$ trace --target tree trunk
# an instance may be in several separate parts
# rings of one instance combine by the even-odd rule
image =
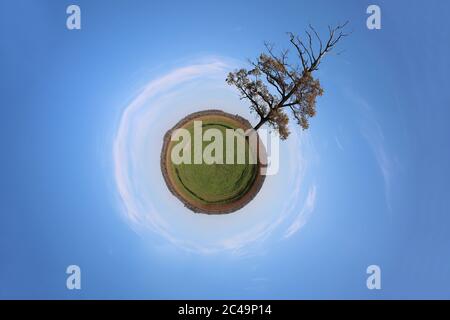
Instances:
[[[254,128],[255,132],[256,131],[266,122],[262,120],[261,120]]]
[[[254,130],[257,131],[266,121],[267,123],[268,118],[270,114],[270,111],[269,113],[266,117],[262,117],[258,124],[254,127]]]

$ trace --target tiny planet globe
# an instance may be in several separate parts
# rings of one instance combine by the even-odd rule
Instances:
[[[254,198],[261,188],[265,177],[263,170],[266,156],[264,147],[258,135],[247,120],[237,115],[233,115],[219,110],[206,110],[187,115],[165,134],[161,154],[161,171],[169,191],[183,203],[185,207],[196,213],[215,214],[225,214],[234,212],[244,207]],[[249,138],[248,132],[253,132],[254,139]]]

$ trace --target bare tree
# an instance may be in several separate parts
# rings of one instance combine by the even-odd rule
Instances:
[[[241,69],[229,73],[226,80],[229,85],[234,85],[239,91],[242,99],[247,99],[251,104],[251,111],[256,112],[260,120],[253,129],[257,130],[265,123],[277,131],[283,140],[289,136],[289,113],[303,129],[307,129],[309,125],[309,119],[316,114],[316,98],[324,93],[318,79],[313,78],[313,73],[318,70],[324,56],[333,50],[341,39],[347,35],[344,30],[348,22],[334,27],[328,27],[328,37],[326,41],[322,40],[316,30],[310,24],[304,40],[292,33],[287,33],[296,54],[296,63],[291,63],[289,59],[288,50],[283,50],[277,56],[271,44],[265,43],[267,53],[262,53],[256,61],[250,61],[252,66],[251,70]]]

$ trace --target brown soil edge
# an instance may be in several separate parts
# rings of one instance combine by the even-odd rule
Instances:
[[[160,160],[161,171],[167,187],[171,193],[181,201],[187,208],[196,213],[213,214],[227,214],[239,210],[248,204],[259,192],[265,180],[265,175],[262,174],[264,165],[258,160],[258,173],[251,187],[245,195],[233,202],[225,204],[209,204],[193,203],[184,198],[177,190],[173,182],[172,182],[166,165],[167,161],[167,153],[171,140],[172,132],[178,128],[183,126],[189,122],[200,117],[215,116],[225,117],[235,121],[241,124],[243,129],[246,130],[252,127],[249,121],[239,115],[235,115],[219,110],[211,109],[192,113],[183,118],[172,128],[166,132],[163,139],[163,143]],[[258,135],[258,145],[262,153],[264,158],[266,158],[266,150]]]

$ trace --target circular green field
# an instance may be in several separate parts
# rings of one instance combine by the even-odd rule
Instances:
[[[244,147],[238,148],[238,139],[233,136],[232,141],[227,140],[227,130],[241,129],[248,130],[248,122],[239,121],[237,117],[222,113],[207,114],[203,113],[197,117],[192,118],[175,127],[186,129],[190,134],[190,155],[188,163],[175,164],[171,159],[172,149],[181,141],[169,141],[163,151],[165,178],[170,190],[188,207],[197,212],[212,213],[224,213],[234,211],[246,204],[254,195],[249,198],[249,194],[254,189],[255,181],[259,180],[259,164],[255,162],[255,156],[249,146],[248,139],[243,138]],[[204,157],[200,164],[194,162],[195,138],[200,136],[194,134],[194,121],[200,121],[203,135],[208,129],[214,129],[221,133],[222,139],[221,147],[222,151],[222,163],[205,164]],[[197,146],[202,146],[202,154],[208,146],[216,140],[212,137],[211,141],[205,141],[201,139]],[[227,160],[227,150],[232,150],[235,157],[229,156],[228,160],[232,159],[232,163]],[[217,157],[216,151],[207,153]],[[238,155],[239,151],[241,155],[240,162]],[[184,155],[182,150],[180,155]]]

